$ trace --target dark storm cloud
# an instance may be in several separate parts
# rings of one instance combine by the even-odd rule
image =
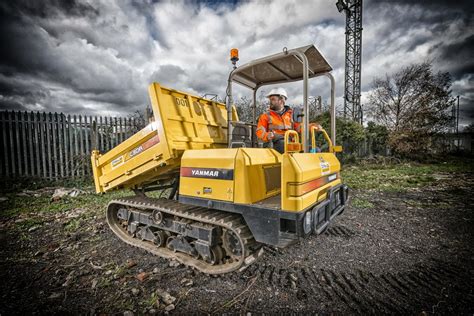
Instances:
[[[9,15],[18,17],[23,16],[47,18],[53,16],[63,14],[73,16],[96,16],[99,14],[98,10],[92,7],[91,5],[74,0],[68,0],[64,1],[58,0],[47,0],[43,1],[11,1],[7,3],[6,2],[0,5],[3,12]]]
[[[3,97],[2,102],[2,106],[7,108],[12,109],[24,110],[24,104],[31,104],[39,100],[47,99],[50,95],[49,91],[44,89],[39,85],[34,84],[34,85],[29,84],[27,85],[21,80],[19,80],[19,76],[12,77],[0,75],[0,93]]]
[[[127,55],[127,50],[118,51],[104,45],[98,46],[93,43],[101,40],[90,25],[104,23],[98,19],[100,11],[90,5],[76,2],[52,1],[41,2],[31,1],[22,1],[11,4],[1,4],[0,9],[0,22],[2,33],[0,40],[2,48],[0,51],[1,93],[0,105],[5,108],[50,109],[70,112],[92,107],[112,108],[128,110],[131,104],[143,103],[144,96],[136,93],[134,82],[136,75],[130,65],[119,57],[120,53]],[[115,29],[120,30],[124,25],[117,25]]]
[[[459,78],[468,73],[474,73],[474,35],[472,35],[461,42],[456,42],[451,44],[445,45],[438,45],[433,48],[439,50],[439,55],[442,60],[455,60],[458,62],[451,67],[450,72],[455,78]]]

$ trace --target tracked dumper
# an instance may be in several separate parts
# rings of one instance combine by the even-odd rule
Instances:
[[[134,196],[112,200],[108,205],[106,215],[110,228],[122,241],[164,258],[175,260],[209,274],[220,274],[243,269],[257,259],[265,245],[284,248],[311,234],[321,234],[335,217],[343,212],[348,198],[348,188],[341,182],[340,164],[335,154],[343,149],[335,144],[334,81],[330,73],[331,68],[316,48],[310,45],[256,60],[240,67],[235,67],[236,55],[232,50],[233,69],[228,80],[226,104],[202,98],[153,83],[148,87],[154,116],[152,121],[143,129],[105,154],[94,150],[91,157],[96,191],[102,193],[118,189],[132,189]],[[281,154],[271,148],[262,148],[255,137],[256,109],[256,93],[260,86],[287,82],[303,80],[303,109],[295,114],[294,119],[304,125],[301,134],[289,129],[285,135],[285,152]],[[308,128],[308,78],[327,76],[331,81],[331,138],[323,129],[316,127]],[[234,81],[253,90],[252,122],[240,122],[232,102],[232,85]],[[160,192],[159,198],[146,195],[152,191]]]

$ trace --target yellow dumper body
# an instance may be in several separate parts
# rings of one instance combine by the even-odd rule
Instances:
[[[276,206],[283,211],[301,211],[318,202],[325,199],[328,189],[341,183],[339,175],[340,165],[334,153],[289,153],[281,154],[271,148],[227,148],[227,125],[225,105],[161,86],[157,82],[148,86],[155,120],[134,135],[108,152],[102,155],[97,151],[93,151],[92,158],[93,171],[96,191],[100,193],[119,188],[128,188],[137,189],[155,181],[172,179],[179,176],[179,192],[180,196],[242,204],[255,204]],[[235,110],[233,119],[238,120]]]
[[[226,109],[224,104],[204,99],[175,90],[162,87],[158,83],[154,83],[149,86],[149,93],[155,120],[134,135],[108,152],[102,155],[97,151],[92,151],[92,166],[96,190],[100,193],[119,188],[133,188],[140,187],[157,180],[170,178],[180,170],[181,157],[185,150],[196,149],[225,148],[227,144],[227,130]],[[235,118],[237,121],[237,115],[235,111]]]

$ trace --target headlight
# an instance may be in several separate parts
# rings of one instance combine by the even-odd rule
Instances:
[[[304,232],[306,235],[310,233],[311,231],[312,226],[312,222],[311,211],[307,211],[309,212],[306,212],[303,223],[303,228]]]

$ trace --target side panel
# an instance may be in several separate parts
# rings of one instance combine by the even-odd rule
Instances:
[[[98,151],[94,151],[91,157],[95,183],[97,192],[104,192],[116,188],[131,188],[144,185],[159,179],[165,179],[173,177],[179,172],[180,160],[184,150],[196,148],[204,149],[211,148],[227,148],[227,132],[226,109],[224,104],[204,99],[179,91],[162,87],[157,83],[152,83],[148,88],[155,120],[137,133],[108,152],[101,155]],[[234,108],[234,119],[238,120],[237,114]]]
[[[184,150],[191,149],[201,149],[227,147],[227,114],[225,104],[205,99],[180,91],[163,87],[156,83],[152,83],[149,87],[149,94],[151,99],[155,122],[161,122],[163,129],[163,133],[168,145],[170,152],[174,153],[174,157],[180,156]],[[233,120],[238,121],[237,113],[234,107],[233,116]]]
[[[332,187],[341,183],[339,172],[340,170],[340,163],[334,154],[330,153],[287,153],[283,155],[282,170],[282,210],[287,211],[301,211],[312,205],[325,199],[328,191]]]
[[[181,196],[186,196],[244,204],[251,204],[280,193],[280,165],[281,155],[272,149],[260,148],[232,148],[226,149],[186,150],[181,159],[180,184],[179,192]]]
[[[280,193],[280,185],[281,155],[273,149],[257,148],[241,148],[236,158],[236,170],[234,203],[247,204],[252,204]]]
[[[233,202],[234,198],[235,159],[238,149],[209,149],[205,150],[186,150],[181,159],[180,180],[179,195],[192,196],[208,199]]]
[[[164,169],[168,169],[178,168],[180,160],[171,158],[166,141],[161,135],[157,124],[153,121],[143,129],[132,136],[105,154],[101,155],[96,151],[93,152],[92,159],[92,165],[94,173],[94,179],[97,192],[104,192],[119,187],[129,187],[135,185],[139,178],[143,181],[155,176],[150,170],[161,167],[168,167]],[[148,173],[144,179],[144,173]]]

